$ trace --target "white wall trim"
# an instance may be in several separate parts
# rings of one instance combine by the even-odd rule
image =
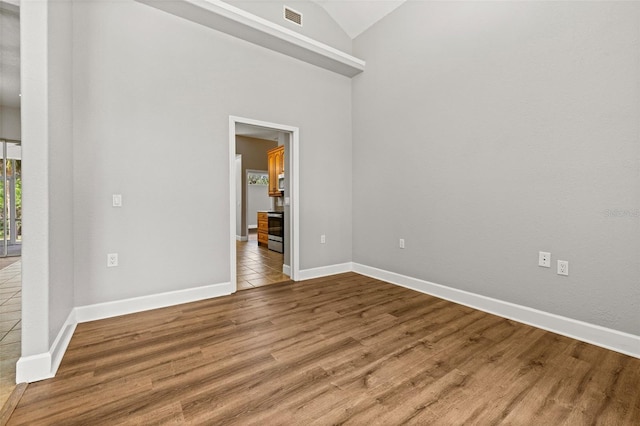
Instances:
[[[50,173],[51,134],[48,120],[51,112],[50,92],[49,36],[49,21],[52,5],[48,2],[23,2],[20,7],[20,36],[21,84],[22,156],[23,160],[22,181],[26,190],[22,193],[23,207],[22,285],[21,342],[22,355],[16,366],[16,378],[22,382],[39,380],[50,375],[51,367],[49,348],[51,343],[49,325],[49,311],[51,236]]]
[[[285,275],[290,276],[291,274],[291,267],[289,265],[283,264],[282,269],[282,273]]]
[[[236,235],[236,240],[239,241],[245,242],[248,241],[248,236],[244,236]]]
[[[48,352],[20,358],[16,365],[16,383],[26,382],[30,383],[54,377],[65,353],[78,323],[97,320],[192,302],[232,294],[236,288],[229,283],[216,284],[175,291],[85,306],[76,307],[72,310]]]
[[[353,262],[346,262],[348,263],[337,264],[320,267],[312,268],[299,271],[299,275],[298,276],[299,280],[305,280],[333,275],[353,271]]]
[[[22,382],[30,383],[54,377],[54,375],[51,370],[52,363],[51,362],[51,352],[44,353],[23,357],[18,360],[16,366],[16,383],[24,383]]]
[[[353,271],[360,274],[378,279],[476,309],[510,319],[608,349],[638,358],[640,358],[640,336],[630,334],[527,307],[426,281],[360,264],[353,262]]]
[[[54,377],[65,353],[77,325],[75,313],[72,309],[66,320],[48,352],[20,358],[16,365],[16,383],[28,382],[29,383]]]
[[[384,270],[352,262],[299,270],[299,280],[305,280],[349,272],[354,272],[493,314],[638,358],[640,358],[640,336],[630,334],[523,306]],[[98,304],[77,307],[72,310],[48,352],[19,358],[16,367],[16,383],[27,382],[34,382],[54,377],[78,323],[102,319],[228,295],[235,291],[235,285],[229,282],[210,285]],[[283,265],[283,274],[291,268],[287,265]]]
[[[51,355],[51,363],[52,361],[51,370],[52,376],[55,376],[61,362],[77,326],[76,313],[74,308],[70,313],[55,340],[50,351]]]
[[[236,289],[229,282],[210,285],[132,298],[128,299],[96,304],[77,307],[75,309],[76,318],[78,323],[91,321],[119,316],[186,303],[227,295],[232,294]]]
[[[362,60],[344,52],[287,28],[238,8],[227,2],[220,0],[181,0],[171,1],[135,0],[172,14],[258,45],[343,75],[348,77],[352,77],[364,71],[366,63]]]

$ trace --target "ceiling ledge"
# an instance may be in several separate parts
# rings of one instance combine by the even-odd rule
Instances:
[[[219,0],[135,0],[140,2],[188,20],[214,29],[255,44],[343,75],[348,77],[352,77],[364,71],[365,65],[364,61],[339,50],[293,31]]]

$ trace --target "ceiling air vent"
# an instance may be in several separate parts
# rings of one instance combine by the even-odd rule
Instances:
[[[297,12],[290,8],[286,6],[284,8],[284,16],[285,20],[292,22],[300,26],[302,26],[302,14]]]

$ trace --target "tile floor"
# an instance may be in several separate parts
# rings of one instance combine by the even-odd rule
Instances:
[[[21,345],[21,261],[19,260],[0,270],[0,407],[3,405],[15,387],[15,371],[16,363],[20,355]]]
[[[256,230],[251,230],[249,234],[249,240],[246,242],[237,241],[236,247],[237,249],[237,280],[238,290],[242,290],[281,282],[289,280],[289,277],[282,273],[282,267],[284,258],[283,254],[272,251],[263,246],[258,246]]]

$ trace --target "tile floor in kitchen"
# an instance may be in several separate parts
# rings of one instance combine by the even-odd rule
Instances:
[[[236,247],[237,251],[236,263],[237,265],[237,282],[238,290],[243,290],[266,285],[278,283],[289,280],[289,276],[282,274],[282,267],[284,258],[283,254],[272,251],[265,246],[259,246],[257,240],[257,234],[255,230],[250,230],[249,234],[248,241],[244,242],[237,241]]]
[[[13,258],[0,259],[0,267],[7,265],[0,270],[0,408],[4,404],[15,387],[15,378],[16,362],[20,356],[21,340],[21,261],[19,257]]]

